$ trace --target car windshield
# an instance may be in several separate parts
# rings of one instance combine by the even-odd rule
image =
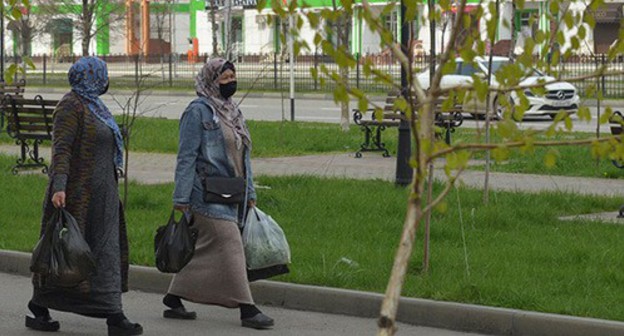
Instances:
[[[492,63],[492,73],[496,73],[500,68],[506,65],[512,63],[508,60],[493,60]],[[484,62],[480,62],[482,67],[483,67],[486,69],[488,69],[488,62],[486,61]]]
[[[496,73],[498,70],[507,65],[512,63],[512,61],[508,60],[493,60],[492,63],[492,73]],[[523,71],[523,73],[525,73],[530,76],[544,76],[544,74],[538,70],[533,68],[527,69],[524,66],[520,65],[520,67]],[[481,64],[486,70],[488,67],[488,63],[486,60],[485,62],[481,62]]]

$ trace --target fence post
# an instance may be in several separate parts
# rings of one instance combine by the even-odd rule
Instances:
[[[278,80],[277,75],[278,77],[277,68],[277,54],[278,53],[274,52],[274,85],[274,89],[277,89],[277,82]]]
[[[138,87],[139,83],[139,56],[137,53],[134,58],[135,58],[135,86]]]
[[[173,54],[169,53],[168,63],[169,67],[169,86],[171,87],[173,86],[172,77],[172,55]]]
[[[604,73],[601,73],[601,86],[603,98],[606,98],[607,93],[605,87],[605,77]],[[602,54],[601,57],[601,63],[603,67],[605,66],[606,62],[605,54]]]
[[[314,79],[314,90],[317,91],[318,87],[318,48],[315,49],[314,58],[314,65],[315,71],[317,75]]]
[[[360,84],[360,64],[361,56],[359,52],[356,55],[356,88],[358,88],[359,90]]]
[[[47,69],[47,54],[44,53],[43,56],[43,84],[46,85],[47,83],[46,73]]]

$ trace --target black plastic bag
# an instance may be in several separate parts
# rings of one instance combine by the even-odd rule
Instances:
[[[158,228],[154,241],[156,265],[159,271],[166,273],[178,273],[192,258],[194,253],[198,232],[196,228],[190,228],[192,219],[188,219],[186,214],[183,215],[179,222],[175,222],[175,211],[172,211],[168,224]]]
[[[54,287],[73,287],[86,280],[95,272],[96,266],[90,248],[84,238],[73,216],[63,208],[58,208],[48,222],[44,234],[36,245],[32,256],[30,268],[32,272],[46,277],[46,285]]]

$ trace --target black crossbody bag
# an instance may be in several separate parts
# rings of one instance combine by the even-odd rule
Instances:
[[[245,201],[246,187],[246,180],[242,177],[203,177],[204,194],[203,197],[205,202],[210,203],[216,203],[233,204],[242,203]]]

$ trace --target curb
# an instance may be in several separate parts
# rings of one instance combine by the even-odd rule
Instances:
[[[401,298],[397,321],[408,324],[461,331],[496,335],[541,336],[585,336],[590,335],[613,336],[624,334],[624,322],[543,313],[448,302],[409,298]],[[368,318],[378,317],[383,295],[375,293],[284,283],[264,280],[252,283],[251,288],[255,303],[290,309],[347,315]],[[148,292],[165,293],[172,275],[161,273],[154,268],[130,265],[129,284],[131,289]],[[12,273],[29,277],[30,253],[0,250],[0,272]]]

